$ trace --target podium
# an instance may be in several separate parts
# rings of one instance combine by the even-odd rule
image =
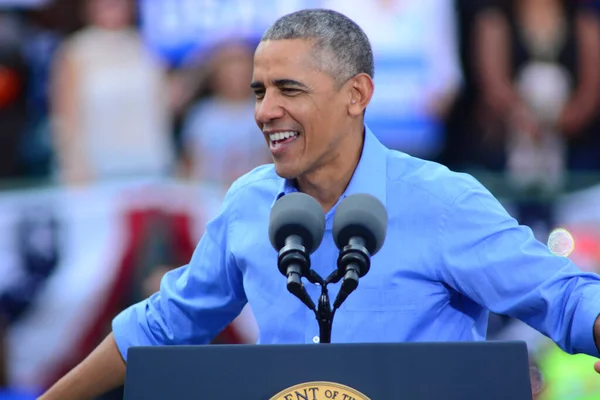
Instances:
[[[224,399],[247,400],[434,400],[532,400],[527,349],[524,342],[489,342],[384,343],[360,344],[246,345],[167,346],[129,348],[124,400],[161,400],[166,399],[189,400],[219,400]]]

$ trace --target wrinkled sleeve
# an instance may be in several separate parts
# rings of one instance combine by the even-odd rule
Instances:
[[[593,337],[593,326],[600,313],[600,275],[582,272],[568,258],[554,255],[546,246],[535,239],[531,230],[518,224],[485,188],[474,188],[466,191],[448,206],[441,220],[439,233],[442,258],[441,262],[440,279],[462,294],[493,312],[508,315],[521,320],[552,339],[567,353],[583,353],[600,358]]]
[[[205,232],[200,240],[188,265],[180,267],[165,274],[161,282],[160,290],[149,298],[134,305],[121,312],[113,321],[113,334],[122,356],[126,360],[128,348],[134,346],[185,344],[206,344],[211,340],[239,314],[247,301],[243,288],[241,274],[229,249],[235,217],[233,206],[235,196],[228,192],[219,214],[207,224]]]

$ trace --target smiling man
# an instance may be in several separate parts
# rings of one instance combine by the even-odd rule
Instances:
[[[323,10],[305,10],[282,17],[266,32],[255,53],[254,71],[251,85],[256,95],[255,117],[273,156],[274,164],[256,168],[231,185],[219,215],[209,223],[189,264],[165,274],[158,293],[122,312],[113,322],[113,332],[90,356],[52,388],[42,399],[86,399],[123,383],[128,347],[141,345],[206,344],[250,303],[259,327],[259,343],[319,343],[318,326],[311,311],[287,291],[267,235],[270,210],[276,199],[295,191],[306,192],[318,200],[326,212],[326,231],[322,244],[312,256],[312,267],[323,277],[334,268],[338,253],[330,231],[337,203],[347,195],[364,192],[374,195],[386,206],[389,217],[388,233],[384,246],[373,258],[370,272],[337,312],[331,342],[449,341],[485,340],[488,309],[521,319],[557,342],[567,352],[599,356],[600,328],[600,276],[582,273],[569,259],[556,256],[534,238],[530,229],[518,225],[486,189],[470,176],[453,173],[445,167],[386,149],[363,123],[364,114],[373,95],[373,58],[369,42],[361,28],[339,13]],[[320,294],[318,288],[309,284],[307,290],[314,299]],[[339,283],[329,290],[334,297],[339,289]]]
[[[273,156],[275,171],[279,177],[294,181],[299,190],[313,196],[328,210],[336,203],[350,181],[361,155],[363,138],[363,113],[373,94],[373,58],[367,37],[358,27],[346,19],[336,29],[335,35],[327,31],[333,27],[325,25],[309,27],[309,18],[314,20],[339,17],[335,14],[306,13],[296,22],[275,24],[264,36],[255,53],[254,72],[251,85],[256,95],[255,118],[264,135]],[[303,36],[329,37],[329,40],[310,39]],[[310,35],[302,34],[301,30],[312,31]]]

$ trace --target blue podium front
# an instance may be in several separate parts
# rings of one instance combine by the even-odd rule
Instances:
[[[166,399],[189,400],[235,399],[262,400],[314,400],[327,399],[350,400],[431,400],[435,399],[456,400],[531,400],[531,392],[527,348],[524,342],[464,342],[458,343],[408,343],[285,345],[225,345],[134,347],[129,350],[124,400],[161,400]]]

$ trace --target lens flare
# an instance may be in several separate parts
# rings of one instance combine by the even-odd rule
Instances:
[[[557,228],[552,231],[549,236],[548,241],[548,247],[553,254],[564,257],[569,257],[575,248],[575,244],[574,239],[570,232],[563,228]]]

